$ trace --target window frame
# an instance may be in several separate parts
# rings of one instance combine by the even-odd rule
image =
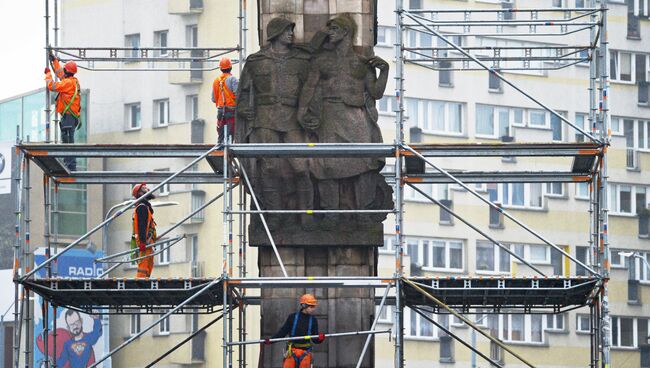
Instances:
[[[125,56],[128,58],[136,58],[140,57],[139,53],[137,48],[140,48],[141,42],[141,37],[140,33],[134,33],[130,34],[124,34],[124,41],[125,47],[130,48],[135,48],[132,50],[125,50]],[[134,60],[130,60],[126,62],[138,62]],[[138,41],[135,43],[132,41]]]
[[[418,260],[422,260],[422,269],[426,271],[447,272],[459,273],[465,271],[465,241],[458,239],[428,238],[418,238]],[[444,266],[433,266],[434,256],[434,243],[443,243],[444,261]],[[460,262],[461,266],[460,268],[452,267],[452,250],[451,246],[453,242],[455,245],[460,244]],[[425,247],[429,248],[425,251]],[[422,259],[426,257],[429,259]],[[411,240],[415,240],[412,237]]]
[[[464,107],[464,103],[452,101],[437,100],[414,98],[405,98],[404,102],[406,109],[405,113],[409,120],[409,126],[414,127],[419,127],[423,134],[441,135],[450,136],[465,136]],[[436,129],[434,123],[436,119],[435,114],[435,104],[442,104],[443,115],[442,118],[443,125],[442,129]],[[458,117],[460,131],[452,130],[451,125],[452,117],[456,112],[456,108],[460,109]],[[411,112],[409,108],[413,102],[416,104],[416,113]]]
[[[577,334],[590,334],[591,332],[591,320],[590,315],[586,314],[576,314],[576,323],[575,330]],[[582,329],[581,319],[582,320],[583,320],[586,319],[587,323],[587,328],[586,330]]]
[[[507,252],[497,245],[490,241],[484,240],[477,240],[476,243],[475,270],[476,274],[492,274],[507,275],[511,274],[512,270],[512,256]],[[478,262],[479,262],[478,251],[479,246],[481,247],[492,246],[492,252],[493,261],[491,269],[479,269]],[[507,254],[508,260],[507,270],[503,270],[502,257],[503,253]],[[502,244],[503,246],[510,247],[510,244]]]
[[[153,127],[165,127],[169,126],[170,122],[170,98],[165,98],[163,99],[159,99],[153,100]],[[161,104],[162,106],[165,113],[161,114]],[[165,121],[161,122],[161,116],[165,117]]]
[[[134,336],[141,332],[141,315],[139,314],[130,314],[129,317],[129,336]]]
[[[425,319],[417,313],[407,307],[403,309],[404,332],[404,339],[407,340],[435,341],[439,340],[439,329],[433,324]],[[422,334],[423,330],[422,328],[424,323],[429,324],[432,332],[431,336],[425,335]],[[411,332],[412,327],[411,324],[413,316],[416,318],[416,330],[417,332],[414,336]],[[435,314],[431,313],[431,319],[437,318]]]
[[[171,325],[170,320],[171,316],[162,319],[158,324],[158,326],[157,335],[161,336],[165,336],[170,335],[171,331]],[[167,311],[164,312],[164,313],[159,316],[162,317]]]
[[[129,103],[125,104],[125,112],[127,124],[126,131],[136,131],[142,129],[142,104],[139,102]],[[134,118],[134,108],[137,108],[138,118],[137,125],[134,125],[133,116]]]
[[[160,30],[158,31],[154,31],[154,46],[162,48],[168,48],[169,40],[169,30]],[[159,57],[165,57],[169,55],[169,50],[156,50],[153,54]],[[162,43],[164,37],[164,45]]]

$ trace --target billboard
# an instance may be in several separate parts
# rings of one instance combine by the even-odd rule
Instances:
[[[66,308],[57,308],[56,317],[52,308],[48,307],[49,323],[48,353],[51,361],[56,359],[57,367],[64,368],[86,368],[108,352],[108,316],[102,316],[90,315]],[[97,264],[93,261],[104,254],[100,251],[93,253],[84,249],[72,249],[57,259],[58,277],[83,278],[96,278],[102,275],[103,269],[101,264]],[[35,335],[34,346],[34,367],[40,367],[45,366],[44,343],[43,333],[44,329],[43,319],[42,298],[37,295],[35,299],[34,318]],[[35,254],[35,264],[39,265],[45,261],[45,248],[39,248]],[[54,351],[54,340],[53,321],[55,317],[57,322],[56,339],[56,351]],[[38,277],[45,277],[45,269],[38,271]],[[111,365],[102,363],[98,367],[107,368]]]

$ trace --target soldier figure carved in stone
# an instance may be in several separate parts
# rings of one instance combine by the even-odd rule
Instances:
[[[382,143],[381,131],[377,123],[378,117],[375,102],[383,96],[387,81],[389,66],[387,62],[376,56],[367,58],[357,54],[353,48],[353,41],[356,31],[356,23],[350,16],[341,15],[327,21],[327,33],[329,43],[313,56],[308,79],[300,98],[298,120],[303,128],[320,143]],[[392,208],[391,190],[379,172],[384,165],[384,158],[314,158],[310,163],[311,172],[317,181],[317,208],[328,209],[387,209]],[[333,215],[325,216],[322,226],[331,227],[349,223],[353,226],[355,221],[348,221],[354,218],[366,222],[380,222],[385,218],[385,214],[375,215],[344,216],[348,219]],[[378,77],[375,69],[379,70]]]
[[[306,133],[298,123],[297,119],[298,99],[308,74],[310,54],[293,45],[295,23],[279,17],[271,20],[267,26],[267,40],[271,43],[258,52],[249,56],[241,75],[237,103],[238,121],[236,125],[236,141],[242,143],[303,143],[308,141]],[[313,209],[314,187],[309,176],[308,159],[300,158],[283,159],[275,158],[258,158],[245,161],[244,165],[251,180],[254,190],[264,209]],[[270,228],[279,228],[280,223],[288,220],[278,215],[267,216]],[[311,216],[301,215],[302,227],[312,226]]]

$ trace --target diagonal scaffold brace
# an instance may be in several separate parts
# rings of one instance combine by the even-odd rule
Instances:
[[[424,296],[449,312],[461,320],[473,329],[493,342],[516,358],[530,368],[535,368],[533,365],[520,355],[511,349],[500,340],[488,334],[471,321],[444,303],[427,292],[415,283],[402,276],[402,282],[406,283]]]

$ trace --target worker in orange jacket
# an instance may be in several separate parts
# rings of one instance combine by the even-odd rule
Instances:
[[[228,135],[231,140],[234,135],[236,96],[238,88],[238,79],[231,74],[232,68],[232,63],[229,58],[223,57],[219,64],[222,74],[214,80],[212,88],[212,102],[216,103],[217,111],[217,121],[218,143],[224,143],[224,133],[225,127],[228,127]]]
[[[136,206],[133,215],[133,230],[131,243],[133,248],[138,247],[137,258],[146,257],[138,260],[138,265],[136,278],[147,278],[151,276],[154,262],[154,257],[150,255],[154,252],[152,247],[147,247],[157,241],[156,224],[153,218],[153,209],[150,200],[156,197],[151,193]],[[135,185],[132,189],[132,194],[134,198],[138,198],[149,192],[145,182]]]
[[[69,61],[62,68],[59,61],[54,54],[50,52],[49,56],[50,60],[53,64],[54,70],[59,80],[58,82],[54,82],[49,68],[45,68],[45,79],[48,90],[59,93],[56,98],[56,112],[61,115],[60,123],[61,137],[62,143],[74,143],[74,132],[81,127],[80,114],[81,98],[81,94],[79,82],[75,75],[77,72],[77,64],[73,61]],[[65,157],[64,162],[70,171],[76,171],[76,160],[72,157]]]
[[[293,337],[319,335],[313,342],[320,345],[325,339],[324,333],[319,333],[318,322],[314,314],[318,303],[313,294],[304,294],[299,298],[300,307],[300,311],[290,314],[278,332],[269,338],[265,339],[265,345],[271,344],[270,339],[278,338],[282,338],[286,336]],[[312,351],[313,345],[311,339],[304,341],[290,341],[287,345],[287,349],[283,364],[283,368],[310,368],[312,361]]]

